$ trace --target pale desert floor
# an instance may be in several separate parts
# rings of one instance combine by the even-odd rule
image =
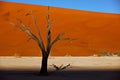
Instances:
[[[41,57],[19,57],[21,58],[15,57],[2,57],[1,55],[0,60],[0,80],[120,80],[120,57],[92,57],[94,56],[86,57],[50,57],[48,62],[48,66],[49,72],[50,75],[46,77],[44,76],[39,76],[38,74],[40,69]],[[62,71],[55,71],[52,65],[53,64],[59,66],[63,64],[65,66],[69,64],[71,65],[66,69]]]

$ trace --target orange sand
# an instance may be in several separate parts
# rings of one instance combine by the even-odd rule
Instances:
[[[52,54],[50,55],[61,56],[67,55],[78,56],[86,56],[95,54],[99,54],[100,51],[106,50],[111,52],[115,52],[120,51],[120,14],[113,14],[101,13],[84,11],[67,9],[51,7],[50,10],[50,17],[52,29],[52,41],[59,33],[64,32],[66,33],[64,37],[68,37],[75,38],[78,40],[68,41],[60,41],[54,45],[51,52]],[[29,16],[25,16],[28,12],[32,11],[36,18],[43,37],[45,42],[46,25],[46,17],[47,7],[43,6],[33,5],[14,3],[2,2],[0,2],[0,50],[0,54],[1,56],[16,55],[32,56],[36,56],[40,55],[40,51],[37,45],[33,40],[27,41],[28,37],[25,33],[20,31],[16,28],[7,23],[9,22],[7,21],[12,21],[16,23],[17,23],[16,18],[20,18],[25,23],[30,26],[30,28],[36,35],[36,30],[34,26],[32,18]]]

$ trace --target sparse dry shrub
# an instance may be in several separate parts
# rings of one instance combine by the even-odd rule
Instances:
[[[120,56],[120,52],[111,53],[106,51],[102,51],[99,53],[103,56]]]
[[[63,64],[59,66],[58,66],[54,64],[50,65],[53,66],[55,69],[55,71],[61,71],[66,69],[71,65],[69,64],[65,66]]]
[[[120,52],[118,52],[117,55],[120,56]]]
[[[103,56],[107,56],[108,52],[106,51],[102,51],[99,53]]]
[[[112,53],[111,53],[107,51],[102,51],[99,53],[103,56],[112,56]]]
[[[114,54],[120,57],[120,52],[117,52]]]

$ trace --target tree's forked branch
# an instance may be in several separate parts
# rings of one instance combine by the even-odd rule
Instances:
[[[77,40],[73,38],[60,38],[66,33],[60,33],[62,34],[58,34],[58,35],[53,41],[50,46],[52,47],[57,41],[62,40]]]
[[[10,24],[16,27],[22,31],[27,33],[33,40],[35,40],[38,45],[39,45],[40,49],[45,51],[44,47],[42,46],[39,40],[35,35],[36,34],[33,34],[30,30],[21,20],[17,18],[17,20],[21,25],[21,27],[12,22],[9,22]]]
[[[31,13],[27,13],[26,16],[30,15],[32,18],[34,22],[34,24],[36,28],[40,41],[41,46],[45,51],[45,48],[42,37],[41,38],[40,30],[37,24],[37,22],[34,15],[32,14],[32,10]]]
[[[34,22],[34,26],[36,27],[37,32],[39,36],[40,39],[41,37],[40,30],[37,24],[37,22],[34,15],[33,16],[32,10],[31,12],[26,14],[26,16],[30,15],[32,18]]]
[[[53,41],[51,44],[51,48],[53,44],[54,45],[59,39],[60,41],[61,36],[62,36],[66,33],[60,33],[62,34],[58,34],[58,35]]]

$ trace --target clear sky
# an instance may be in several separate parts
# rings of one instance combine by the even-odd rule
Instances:
[[[64,8],[68,8],[82,10],[92,11],[99,12],[111,13],[115,13],[120,14],[120,0],[5,0],[3,1],[13,2],[17,2],[31,4],[43,5],[48,6],[48,5],[51,6],[60,7]]]

